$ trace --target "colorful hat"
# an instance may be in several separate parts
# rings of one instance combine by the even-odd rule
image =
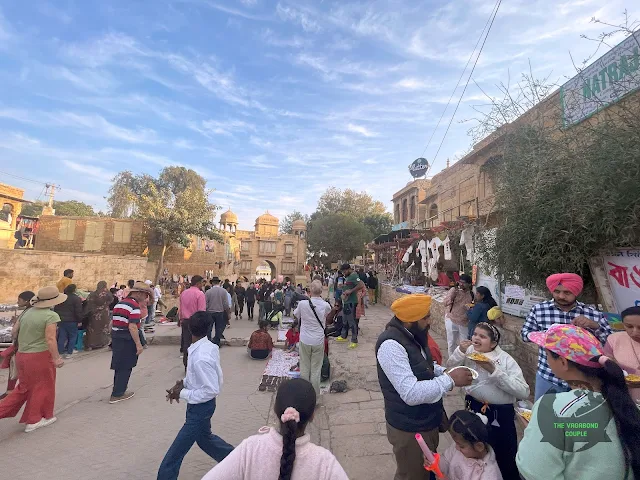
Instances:
[[[412,295],[407,295],[393,302],[391,309],[397,318],[401,321],[409,323],[411,322],[415,322],[429,315],[432,300],[431,296],[424,294],[410,294]]]
[[[547,349],[570,361],[584,366],[598,368],[602,367],[598,360],[604,353],[601,343],[595,336],[583,328],[570,324],[554,324],[546,332],[531,332],[528,336],[529,340],[543,348]]]
[[[499,307],[492,307],[492,308],[488,310],[487,315],[488,320],[493,321],[494,321],[498,318],[503,315],[503,313]]]

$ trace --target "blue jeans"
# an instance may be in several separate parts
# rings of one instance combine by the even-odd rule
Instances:
[[[536,375],[536,379],[534,395],[534,401],[536,401],[543,395],[547,393],[553,393],[566,392],[570,390],[570,389],[556,384],[545,379],[537,371]]]
[[[57,345],[59,354],[72,354],[77,340],[78,332],[78,327],[76,322],[59,322],[58,327]]]
[[[187,404],[186,421],[165,456],[158,471],[157,480],[177,480],[180,468],[184,458],[195,442],[206,453],[219,463],[230,454],[234,447],[211,432],[211,419],[216,407],[216,401],[214,399],[201,404]]]

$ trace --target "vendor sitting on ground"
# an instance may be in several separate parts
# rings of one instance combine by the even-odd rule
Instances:
[[[334,305],[325,318],[326,322],[326,335],[329,336],[336,337],[340,336],[344,325],[343,322],[343,317],[342,313],[343,307],[342,299],[336,299]]]
[[[268,331],[269,323],[266,321],[260,321],[258,325],[260,328],[252,333],[248,345],[249,356],[254,359],[266,359],[270,354],[273,348],[273,341]]]
[[[300,339],[299,326],[299,321],[295,320],[291,327],[286,334],[285,348],[286,352],[298,351],[298,344]]]
[[[272,329],[278,329],[278,328],[282,321],[283,317],[284,306],[278,306],[274,305],[273,309],[268,313],[266,317],[268,322]]]

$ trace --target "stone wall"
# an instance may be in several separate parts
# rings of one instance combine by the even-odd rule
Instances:
[[[125,256],[115,256],[96,254],[56,252],[44,252],[28,250],[18,250],[0,249],[0,303],[15,303],[18,294],[25,290],[31,290],[35,292],[42,287],[55,284],[61,277],[64,270],[70,268],[75,271],[74,282],[79,288],[86,290],[94,290],[99,281],[104,280],[110,283],[117,281],[124,282],[129,279],[139,279],[147,266],[147,259],[143,257]]]
[[[523,319],[505,314],[506,319],[506,323],[504,327],[500,329],[501,337],[500,346],[512,356],[520,366],[523,371],[524,377],[531,389],[531,396],[533,396],[537,366],[538,347],[531,343],[526,343],[522,341],[520,334],[520,330],[523,324]],[[446,338],[446,334],[444,322],[444,306],[442,302],[434,301],[432,304],[431,313],[432,319],[431,328],[438,334]],[[381,303],[386,306],[390,306],[393,301],[406,295],[395,291],[395,287],[388,285],[381,285]]]
[[[135,255],[142,256],[147,248],[147,233],[143,222],[129,219],[117,219],[106,217],[77,217],[43,216],[39,219],[38,232],[36,238],[35,250],[62,252],[92,252],[110,255]],[[123,226],[131,232],[126,239],[117,238],[116,230],[120,230]],[[91,242],[87,242],[87,231],[92,231],[96,238]],[[60,231],[72,224],[68,231]]]

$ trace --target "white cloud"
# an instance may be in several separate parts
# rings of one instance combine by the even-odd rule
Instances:
[[[347,130],[351,132],[358,133],[366,137],[373,137],[377,136],[377,133],[371,131],[365,127],[361,125],[357,125],[351,123],[347,125]]]
[[[111,180],[114,175],[114,171],[107,170],[100,167],[88,164],[82,164],[68,160],[63,160],[63,164],[68,168],[74,171],[87,175],[93,179],[93,180],[106,185],[111,185]]]
[[[106,90],[110,90],[118,85],[118,81],[114,79],[110,73],[101,70],[85,69],[78,69],[73,71],[68,68],[63,66],[51,68],[51,73],[54,78],[62,79],[81,89],[94,92],[105,93]]]
[[[423,80],[413,77],[407,77],[400,80],[394,84],[394,87],[402,89],[411,90],[422,90],[427,88],[431,85]]]
[[[309,14],[299,9],[278,3],[276,9],[277,14],[284,20],[293,22],[298,24],[302,27],[304,31],[314,33],[320,32],[322,29],[319,23],[312,19]]]
[[[132,37],[122,33],[112,32],[93,40],[86,44],[72,44],[62,48],[62,52],[70,61],[87,65],[93,67],[97,67],[109,64],[125,57],[132,56],[150,56],[152,53],[138,43],[138,41]]]
[[[88,136],[95,136],[111,138],[131,143],[157,143],[158,139],[155,130],[144,128],[130,129],[116,125],[108,121],[102,116],[94,114],[86,115],[67,111],[51,112],[36,111],[23,109],[2,109],[0,113],[0,117],[7,118],[23,123],[40,126],[68,127],[82,131]]]
[[[211,1],[203,0],[196,3],[226,13],[230,15],[239,17],[250,20],[256,20],[260,21],[269,20],[269,18],[264,16],[256,15],[249,13]],[[242,0],[242,3],[250,7],[252,3],[256,3],[249,0]]]
[[[297,35],[288,38],[279,36],[271,29],[267,28],[262,32],[261,36],[262,40],[268,44],[273,46],[280,47],[301,48],[310,45],[311,41],[309,39],[301,37]]]
[[[369,158],[369,159],[364,160],[363,163],[368,165],[372,165],[380,163],[377,160]]]

